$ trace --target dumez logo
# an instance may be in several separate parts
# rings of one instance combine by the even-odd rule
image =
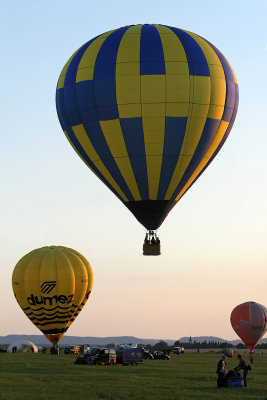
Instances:
[[[41,289],[41,293],[43,294],[47,294],[51,292],[55,287],[56,285],[56,281],[46,281],[44,282],[43,282],[40,288]]]
[[[49,306],[53,306],[58,304],[56,303],[67,304],[72,304],[73,298],[74,298],[74,294],[67,295],[59,294],[52,295],[52,297],[47,296],[43,296],[49,294],[56,286],[56,281],[45,281],[40,285],[41,296],[37,296],[33,294],[32,294],[28,297],[27,298],[28,303],[32,306],[36,306],[41,304]]]

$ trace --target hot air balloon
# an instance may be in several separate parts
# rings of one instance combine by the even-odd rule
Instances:
[[[155,233],[170,211],[216,156],[226,140],[234,122],[238,105],[238,86],[234,71],[225,57],[215,46],[205,39],[191,32],[169,26],[144,24],[127,26],[107,32],[94,38],[83,45],[73,54],[64,67],[59,77],[56,94],[57,113],[64,133],[74,149],[86,164],[124,204],[147,230],[149,245],[154,237]]]
[[[67,330],[75,319],[87,301],[92,290],[93,278],[92,268],[86,258],[76,251],[67,247],[59,246],[49,246],[36,249],[27,254],[19,260],[14,269],[12,279],[13,290],[17,301],[24,312],[36,327],[40,329],[51,343],[57,344]]]
[[[233,328],[236,333],[246,345],[249,350],[252,351],[258,342],[267,331],[267,311],[266,307],[260,304],[255,302],[250,301],[241,304],[235,307],[232,312],[230,318],[231,324]]]

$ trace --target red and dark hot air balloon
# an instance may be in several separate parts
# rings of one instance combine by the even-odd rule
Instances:
[[[266,307],[260,304],[255,302],[250,301],[241,304],[235,307],[232,312],[230,318],[231,324],[234,330],[241,339],[246,345],[251,352],[255,347],[258,342],[263,336],[267,330],[267,311]]]

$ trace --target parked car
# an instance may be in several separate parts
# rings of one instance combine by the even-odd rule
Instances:
[[[76,364],[97,365],[112,365],[116,364],[116,352],[114,348],[91,348],[91,349],[83,354],[77,358],[75,362]]]
[[[173,349],[173,354],[177,354],[184,353],[184,348],[179,346],[175,347]]]
[[[64,354],[79,354],[81,353],[81,349],[80,346],[76,345],[77,346],[73,346],[69,345],[68,347],[67,345],[64,349]]]
[[[143,351],[144,359],[153,359],[154,357],[152,353],[145,349]]]
[[[0,352],[7,352],[7,349],[2,347],[0,348]]]
[[[97,356],[100,350],[99,348],[92,348],[88,351],[87,351],[78,357],[77,358],[75,362],[77,364],[92,364],[93,359]]]
[[[124,365],[129,365],[136,366],[143,363],[144,355],[144,349],[140,348],[125,347],[125,348],[118,349],[116,353],[117,357],[117,363],[120,363]]]
[[[156,351],[153,353],[154,359],[156,359],[169,360],[170,358],[171,357],[167,354],[161,351]]]
[[[89,351],[91,347],[90,346],[89,344],[82,344],[81,346],[80,344],[80,348],[81,354],[82,354]]]
[[[222,353],[229,358],[233,357],[234,352],[233,351],[233,350],[228,349],[224,349]]]

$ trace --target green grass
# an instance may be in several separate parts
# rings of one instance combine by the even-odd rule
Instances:
[[[0,353],[0,400],[121,400],[221,400],[243,399],[260,400],[267,400],[267,355],[255,355],[253,367],[248,376],[248,388],[216,388],[216,365],[221,355],[210,352],[197,354],[193,353],[186,353],[179,356],[171,355],[171,361],[157,360],[145,360],[144,364],[136,367],[119,365],[113,366],[86,366],[74,364],[75,356],[64,355],[56,356],[48,354],[14,354]],[[232,369],[237,363],[236,357],[228,360],[228,369]]]

